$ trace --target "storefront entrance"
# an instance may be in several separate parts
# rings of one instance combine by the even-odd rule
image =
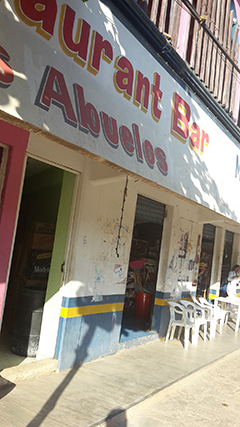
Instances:
[[[165,213],[165,205],[155,201],[139,195],[137,201],[133,234],[125,296],[120,342],[124,342],[138,338],[150,333],[153,313],[160,250],[164,217]]]
[[[57,293],[61,284],[61,266],[64,261],[66,244],[75,178],[74,174],[28,157],[20,209],[7,292],[1,334],[1,340],[0,349],[4,348],[21,357],[35,357],[37,353],[41,331],[44,307],[46,302],[51,301]],[[52,332],[56,335],[58,331],[51,331],[52,323],[57,327],[58,320],[55,316],[53,307],[52,320],[49,324],[49,335]]]

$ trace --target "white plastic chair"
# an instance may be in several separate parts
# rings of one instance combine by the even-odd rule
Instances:
[[[216,323],[213,311],[214,307],[209,302],[209,305],[206,305],[195,297],[196,296],[191,295],[194,305],[195,304],[202,309],[206,310],[205,311],[205,315],[206,321],[210,323],[210,330],[209,341],[210,341],[215,337],[216,331]]]
[[[214,333],[213,337],[215,337],[216,333],[216,328],[218,320],[219,322],[219,327],[220,325],[219,332],[221,335],[222,333],[222,329],[224,322],[227,323],[229,310],[226,310],[216,304],[212,304],[208,302],[205,298],[201,297],[199,299],[200,303],[207,307],[210,307],[212,311],[211,316],[212,316],[212,320],[214,327],[213,326]]]
[[[178,335],[177,337],[179,340],[181,333],[183,327],[184,329],[184,348],[188,350],[189,340],[190,330],[194,325],[194,324],[191,318],[189,318],[187,310],[180,304],[176,302],[170,301],[168,301],[168,303],[170,311],[170,319],[168,328],[165,340],[165,343],[167,343],[170,335],[170,340],[172,340],[173,339],[176,327],[179,327]]]
[[[198,344],[198,339],[200,327],[203,325],[204,327],[204,342],[206,342],[207,336],[207,321],[205,315],[205,310],[191,302],[186,300],[180,300],[179,302],[187,309],[189,317],[192,321],[193,322],[192,331],[192,342],[193,346]]]

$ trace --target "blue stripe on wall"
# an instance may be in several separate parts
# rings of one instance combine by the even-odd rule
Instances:
[[[125,295],[123,294],[117,294],[115,295],[105,295],[101,296],[102,299],[98,301],[93,301],[93,296],[78,297],[66,298],[68,297],[63,297],[62,302],[62,307],[69,308],[86,306],[87,305],[95,305],[104,304],[119,303],[117,302],[123,303]]]
[[[121,325],[122,316],[122,312],[111,312],[65,319],[60,319],[58,339],[56,350],[56,356],[58,359],[58,367],[60,371],[76,365],[93,360],[102,356],[115,353],[117,351]]]
[[[63,370],[79,364],[93,360],[106,355],[115,353],[118,349],[122,318],[122,311],[114,311],[116,312],[98,313],[67,318],[60,318],[57,342],[55,356],[58,360],[58,366],[59,370]],[[152,331],[158,333],[160,337],[165,337],[169,321],[169,308],[165,301],[171,298],[169,292],[156,291],[155,297],[160,301],[154,307],[152,322]],[[96,302],[92,302],[92,296],[87,297],[63,298],[62,306],[66,308],[83,307],[87,305],[93,305],[117,303],[123,303],[124,299],[124,295],[109,295],[103,297],[102,301]],[[187,297],[191,294],[185,291],[182,297]]]

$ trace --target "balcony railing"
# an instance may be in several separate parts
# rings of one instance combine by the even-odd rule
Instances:
[[[144,10],[160,32],[164,33],[171,45],[189,65],[194,72],[218,102],[233,119],[240,124],[240,119],[238,118],[239,104],[239,95],[240,71],[238,67],[239,52],[238,37],[239,28],[234,14],[234,10],[231,10],[231,0],[193,0],[191,4],[188,0],[136,0],[140,7]]]

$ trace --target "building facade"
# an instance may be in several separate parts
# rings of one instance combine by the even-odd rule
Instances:
[[[25,313],[29,308],[28,303],[19,297],[24,289],[45,290],[36,359],[57,357],[60,370],[116,352],[123,347],[136,345],[165,336],[169,318],[167,300],[200,293],[209,298],[218,291],[233,263],[240,263],[240,210],[238,200],[240,164],[239,153],[238,103],[236,94],[232,114],[228,114],[197,78],[187,64],[134,1],[54,1],[28,2],[24,0],[0,2],[0,156],[1,161],[0,256],[0,309],[2,326],[17,342],[25,328],[16,320],[19,308]]]

